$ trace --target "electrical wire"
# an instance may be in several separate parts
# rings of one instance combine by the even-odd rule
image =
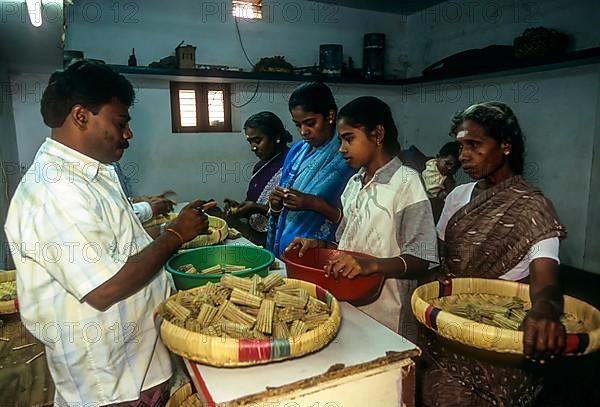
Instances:
[[[252,67],[253,69],[255,68],[255,64],[249,58],[244,46],[239,28],[238,22],[238,18],[236,16],[234,19],[237,33],[240,44],[245,57],[248,62]]]
[[[234,17],[237,35],[239,40],[240,45],[247,62],[251,65],[254,70],[255,65],[249,58],[244,45],[239,27],[238,22],[238,18]],[[237,105],[232,102],[229,103],[235,108],[241,108],[247,105],[252,102],[252,101],[256,96],[258,92],[260,84],[260,81],[257,81],[255,89],[253,95],[247,101],[240,105]]]
[[[238,109],[243,107],[247,105],[252,102],[252,101],[256,96],[259,89],[260,81],[257,81],[255,89],[252,96],[251,96],[249,100],[240,105],[237,105],[232,102],[229,103],[234,107]]]

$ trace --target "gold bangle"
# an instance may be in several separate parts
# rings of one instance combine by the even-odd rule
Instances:
[[[273,213],[279,213],[283,211],[283,207],[279,210],[273,210],[270,201],[269,204],[269,211]]]
[[[185,242],[181,234],[174,229],[172,228],[167,228],[166,231],[175,234],[180,240],[180,246],[184,244]]]
[[[403,263],[404,267],[404,269],[403,273],[406,273],[408,268],[406,260],[401,256],[399,256],[399,259],[401,259]]]
[[[336,224],[339,224],[341,221],[343,217],[343,213],[341,208],[337,208],[339,212],[339,214],[338,218],[336,222]]]

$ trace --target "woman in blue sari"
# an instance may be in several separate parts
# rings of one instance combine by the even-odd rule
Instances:
[[[269,201],[269,225],[267,239],[267,247],[278,257],[296,236],[327,240],[332,240],[341,217],[340,196],[348,180],[355,172],[346,162],[338,151],[340,147],[340,141],[335,132],[337,108],[332,92],[325,84],[318,82],[303,83],[291,93],[288,105],[293,121],[298,129],[303,140],[293,145],[287,156],[282,169],[282,176],[278,187],[271,193]]]

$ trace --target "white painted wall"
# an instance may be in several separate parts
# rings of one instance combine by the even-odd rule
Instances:
[[[195,198],[214,198],[220,201],[226,197],[237,199],[243,199],[256,158],[251,152],[242,133],[175,134],[171,133],[168,81],[157,80],[153,85],[146,84],[142,87],[137,87],[137,101],[132,111],[132,124],[135,134],[133,141],[123,160],[123,168],[136,179],[133,188],[135,194],[155,193],[170,188],[177,190],[179,200],[189,200]],[[289,131],[298,139],[297,134],[287,110],[287,99],[296,83],[264,83],[262,90],[250,104],[235,112],[233,116],[239,118],[239,127],[252,114],[265,109],[278,114]],[[379,88],[363,88],[352,86],[331,86],[340,107],[345,103],[356,97],[367,94],[374,94],[382,98],[392,105],[398,106],[400,98],[395,89]],[[251,83],[233,86],[234,91],[242,87],[243,99],[247,99],[247,89],[255,85]]]
[[[239,42],[229,0],[215,0],[205,1],[183,0],[168,2],[160,0],[145,0],[141,2],[133,2],[106,0],[82,0],[77,2],[67,11],[67,24],[66,49],[83,50],[87,58],[98,58],[112,64],[126,64],[131,49],[135,47],[138,65],[146,65],[163,57],[173,54],[176,46],[183,40],[196,47],[196,64],[226,65],[251,70],[242,52]],[[404,33],[406,17],[397,15],[353,9],[301,0],[265,0],[263,4],[263,20],[240,20],[239,27],[248,56],[255,63],[262,57],[282,55],[294,66],[311,66],[319,63],[319,45],[329,43],[343,44],[345,61],[349,55],[353,57],[356,67],[362,64],[363,34],[371,32],[382,32],[387,34],[387,74],[399,76],[406,58]]]
[[[0,269],[6,269],[13,266],[10,258],[3,226],[5,222],[9,204],[9,200],[20,178],[20,174],[18,168],[18,160],[15,125],[9,87],[9,74],[5,64],[0,64],[0,166],[0,224],[2,230],[0,232]]]
[[[405,145],[414,144],[422,148],[423,152],[434,155],[442,144],[450,140],[448,136],[449,120],[454,112],[478,101],[494,99],[503,101],[511,106],[519,119],[526,138],[526,178],[535,185],[539,186],[553,202],[570,234],[561,247],[562,261],[575,267],[582,267],[586,240],[588,205],[593,149],[597,115],[600,110],[597,100],[600,90],[600,83],[597,65],[586,69],[568,69],[543,74],[523,75],[484,81],[459,81],[443,85],[421,86],[404,89],[405,94],[403,115],[400,120]],[[470,181],[463,173],[459,180],[465,182]]]
[[[108,63],[125,64],[131,48],[135,47],[138,65],[146,65],[172,53],[181,40],[197,46],[196,62],[200,64],[216,64],[249,68],[242,53],[230,9],[230,1],[180,1],[167,3],[155,0],[134,3],[90,0],[81,0],[68,8],[66,49],[82,50],[87,58],[98,58]],[[138,194],[155,193],[168,188],[176,189],[179,199],[187,200],[197,196],[218,198],[243,196],[255,160],[240,132],[213,134],[171,134],[168,80],[156,78],[133,79],[138,98],[132,112],[135,137],[123,161],[123,167],[134,180],[133,191]],[[319,43],[343,43],[345,58],[351,55],[358,66],[361,62],[363,34],[369,32],[385,32],[387,36],[387,74],[401,75],[405,58],[404,28],[406,17],[326,5],[305,1],[264,1],[264,19],[259,21],[240,21],[239,26],[248,55],[255,62],[262,56],[284,55],[295,66],[308,66],[318,63]],[[12,84],[20,96],[13,96],[19,137],[19,155],[22,166],[29,167],[38,148],[49,132],[42,123],[38,104],[49,75],[39,74],[21,74],[14,77]],[[280,116],[291,132],[295,133],[287,109],[287,99],[291,91],[298,83],[262,83],[258,93],[252,102],[243,108],[232,112],[234,130],[240,130],[245,119],[254,113],[263,110],[272,110]],[[335,89],[340,106],[354,97],[367,94],[393,95],[395,91],[369,87],[340,86]],[[243,82],[233,86],[232,100],[237,104],[248,101],[255,87],[255,82]]]
[[[185,201],[200,197],[221,200],[226,197],[243,199],[256,158],[250,151],[241,131],[229,133],[175,134],[171,132],[169,81],[160,77],[142,78],[129,76],[136,90],[136,102],[131,111],[134,136],[121,163],[124,170],[131,179],[134,194],[149,194],[172,188],[178,193],[177,199]],[[29,168],[37,150],[50,131],[43,123],[39,110],[40,97],[49,76],[40,74],[21,74],[13,77],[12,84],[14,90],[12,100],[18,138],[19,159],[22,167]],[[287,109],[287,102],[290,92],[300,83],[284,82],[262,82],[258,93],[252,102],[240,109],[233,109],[234,128],[241,129],[244,121],[252,114],[264,110],[268,110],[278,114],[290,132],[299,140]],[[396,88],[381,86],[336,85],[331,87],[340,107],[356,97],[370,94],[378,96],[387,101],[399,117],[401,104],[401,97]],[[249,100],[255,87],[255,82],[243,82],[232,85],[232,99],[236,104]],[[32,91],[39,88],[41,92]]]
[[[424,68],[448,56],[467,49],[480,48],[493,44],[504,45],[512,45],[515,38],[521,35],[526,28],[541,26],[557,29],[569,34],[571,41],[569,49],[574,50],[600,46],[600,1],[582,0],[450,0],[409,16],[407,20],[407,50],[409,57],[409,76],[419,76]]]
[[[561,260],[566,264],[600,273],[600,251],[597,243],[600,233],[597,213],[600,209],[598,194],[592,185],[598,186],[598,176],[592,176],[598,169],[598,160],[592,161],[600,152],[598,140],[599,124],[597,118],[600,107],[600,81],[598,75],[600,64],[542,73],[476,80],[456,80],[441,84],[412,86],[403,88],[404,109],[400,129],[406,145],[416,144],[429,154],[434,154],[447,139],[449,120],[453,113],[477,101],[496,99],[508,103],[517,114],[526,136],[526,177],[541,188],[552,199],[569,234],[561,247]],[[543,26],[568,32],[571,37],[571,50],[600,46],[600,2],[583,0],[546,0],[542,1],[488,0],[451,0],[410,16],[407,21],[409,76],[418,76],[423,68],[445,57],[466,49],[478,48],[493,44],[509,44],[528,27]],[[465,182],[470,180],[463,174],[458,179]]]
[[[397,119],[403,145],[417,144],[425,153],[432,154],[445,142],[449,120],[453,113],[473,102],[488,99],[500,99],[512,106],[520,119],[527,138],[527,175],[530,180],[541,187],[554,202],[570,236],[561,247],[563,263],[600,272],[600,230],[598,201],[600,125],[596,118],[600,107],[600,83],[597,66],[493,79],[459,80],[441,85],[398,87],[339,85],[333,87],[339,106],[357,96],[369,94],[381,97],[390,103]],[[268,3],[263,22],[241,22],[240,27],[248,53],[253,60],[269,55],[284,55],[294,65],[312,65],[318,61],[318,44],[332,42],[344,43],[345,54],[352,56],[358,65],[361,60],[362,34],[371,31],[382,31],[388,34],[387,72],[401,75],[410,65],[409,74],[418,74],[424,66],[459,51],[491,44],[508,44],[527,27],[540,25],[562,29],[573,34],[573,48],[593,47],[600,44],[599,2],[555,0],[540,1],[492,0],[470,1],[447,1],[408,18],[345,8],[330,8],[307,1]],[[138,4],[101,1],[78,1],[68,14],[67,48],[83,50],[87,57],[102,59],[110,63],[125,64],[131,47],[135,47],[139,65],[145,65],[171,53],[175,45],[182,40],[198,46],[196,62],[248,67],[239,47],[233,21],[223,7],[229,2],[162,2],[150,0]],[[136,88],[137,100],[132,112],[135,137],[122,162],[135,180],[134,193],[155,193],[167,188],[175,188],[181,201],[198,196],[218,198],[243,196],[254,159],[240,133],[191,135],[173,135],[170,130],[168,82],[165,78],[131,78]],[[12,78],[13,102],[20,163],[28,167],[44,137],[49,134],[39,116],[39,98],[49,75],[19,74]],[[239,129],[248,116],[261,110],[272,110],[280,116],[290,131],[295,134],[286,105],[288,95],[296,83],[263,83],[255,99],[241,110],[233,112],[234,128]],[[246,101],[254,88],[253,81],[233,85],[233,99],[237,104]],[[301,13],[292,14],[299,6]]]

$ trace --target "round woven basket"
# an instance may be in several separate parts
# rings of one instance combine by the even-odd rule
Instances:
[[[15,298],[14,300],[4,301],[0,301],[0,314],[12,314],[18,312],[18,300]],[[16,270],[10,270],[8,271],[0,271],[0,283],[11,281],[16,281]]]
[[[495,279],[458,278],[451,280],[450,285],[445,286],[438,282],[433,282],[420,286],[414,291],[411,301],[413,313],[419,322],[443,337],[476,348],[496,352],[523,355],[523,331],[505,329],[469,320],[439,309],[431,304],[431,300],[445,296],[469,293],[480,293],[511,297],[517,297],[529,303],[529,285],[510,281]],[[564,296],[564,312],[574,315],[583,322],[587,332],[567,334],[567,341],[565,353],[569,355],[578,355],[591,353],[600,347],[600,311],[587,303],[569,296]]]
[[[298,336],[284,339],[241,339],[214,337],[187,330],[169,322],[161,317],[165,310],[165,301],[157,309],[154,315],[156,327],[164,344],[170,351],[187,359],[209,365],[220,367],[238,367],[269,363],[276,361],[294,358],[316,351],[324,347],[337,335],[341,322],[341,310],[338,302],[329,292],[314,284],[299,280],[285,279],[286,283],[304,289],[312,296],[328,304],[331,310],[331,314],[328,320],[315,329]]]
[[[198,235],[192,240],[184,244],[180,249],[189,249],[196,248],[218,244],[226,239],[229,231],[226,221],[217,217],[207,215],[209,223],[209,234],[205,235]],[[158,216],[144,223],[143,226],[146,227],[156,226],[173,221],[177,217],[177,213],[170,213],[168,214]]]

